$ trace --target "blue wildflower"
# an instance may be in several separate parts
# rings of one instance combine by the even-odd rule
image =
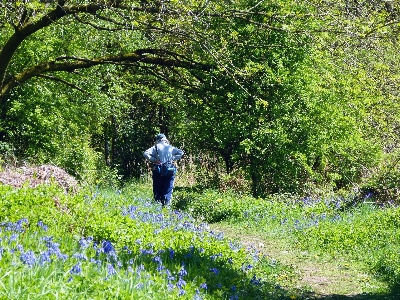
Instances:
[[[210,271],[215,274],[218,275],[219,274],[219,270],[216,268],[210,268]]]
[[[172,289],[174,289],[175,286],[170,282],[168,282],[167,287],[170,292]]]
[[[85,260],[86,262],[87,258],[86,255],[81,253],[77,253],[72,256],[75,258],[76,258],[80,260]]]
[[[80,262],[77,263],[77,264],[73,266],[69,273],[72,274],[80,274],[82,270],[80,264]]]
[[[102,244],[102,246],[104,253],[108,254],[109,253],[114,252],[114,248],[111,243],[110,241],[106,240],[104,240]]]
[[[93,241],[93,238],[91,237],[86,238],[88,239],[82,238],[79,240],[79,244],[81,249],[86,249],[90,246],[92,241]]]
[[[107,264],[107,272],[109,276],[113,276],[113,275],[117,274],[117,272],[113,265],[111,264]]]
[[[174,258],[175,252],[173,249],[169,249],[169,256],[171,260]]]
[[[48,226],[43,223],[42,221],[38,221],[37,226],[40,227],[45,231],[47,231],[48,230]]]
[[[33,266],[36,262],[36,257],[33,251],[30,250],[20,255],[20,260],[25,264],[29,266]]]
[[[165,269],[165,273],[167,276],[167,280],[170,281],[174,281],[175,279],[175,278],[172,274],[169,269]]]
[[[160,256],[155,256],[153,259],[153,261],[157,263],[158,264],[162,264],[162,260]]]
[[[260,285],[261,283],[261,279],[257,279],[255,275],[254,275],[250,281],[250,283],[256,285]]]
[[[139,283],[136,285],[136,289],[140,290],[144,288],[144,284],[143,283]]]
[[[178,273],[178,275],[182,277],[187,275],[187,271],[185,269],[183,265],[182,267]]]
[[[180,277],[177,283],[176,282],[176,286],[180,289],[182,289],[186,284],[186,282]]]
[[[51,255],[49,251],[45,251],[40,254],[39,262],[42,266],[43,265],[47,262],[51,262]]]

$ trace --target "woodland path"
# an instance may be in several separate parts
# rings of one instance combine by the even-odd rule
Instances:
[[[299,275],[299,281],[297,285],[300,287],[306,287],[313,292],[311,299],[338,300],[344,299],[361,300],[384,299],[393,299],[389,296],[387,297],[365,293],[365,290],[373,291],[379,288],[378,283],[373,279],[371,274],[364,272],[347,262],[339,260],[329,261],[323,260],[304,251],[299,251],[286,245],[282,241],[278,241],[271,239],[268,240],[259,236],[243,233],[238,233],[238,231],[229,227],[229,225],[215,224],[210,224],[211,229],[217,232],[223,232],[226,239],[239,240],[244,246],[257,249],[261,253],[266,255],[276,260],[285,265],[292,267]]]

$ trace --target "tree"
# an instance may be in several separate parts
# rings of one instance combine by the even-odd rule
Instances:
[[[74,157],[72,149],[63,149],[52,135],[73,137],[72,148],[84,147],[100,149],[111,165],[120,165],[128,177],[140,164],[140,149],[151,142],[154,133],[160,130],[179,136],[194,150],[216,152],[223,158],[227,173],[240,167],[253,182],[253,193],[301,190],[309,184],[332,184],[338,187],[359,180],[363,170],[374,164],[378,152],[372,144],[377,140],[382,148],[382,136],[375,133],[372,141],[369,123],[381,129],[384,119],[373,116],[372,112],[389,111],[394,108],[396,77],[385,68],[395,70],[398,66],[394,48],[387,56],[381,56],[380,72],[374,67],[375,55],[396,39],[398,31],[398,4],[385,5],[387,1],[257,1],[142,1],[27,1],[4,1],[0,4],[4,11],[1,17],[0,88],[0,141],[12,141],[21,146],[21,156],[33,147],[66,153],[66,157]],[[384,110],[375,109],[385,93],[393,98],[393,103]],[[379,81],[380,87],[371,79],[384,74],[390,75],[390,79]],[[392,114],[391,122],[398,122],[396,115]],[[91,138],[90,145],[82,136]]]
[[[180,35],[179,30],[171,30],[163,26],[164,20],[179,14],[179,10],[175,11],[164,8],[161,1],[151,3],[132,1],[100,1],[84,4],[80,1],[32,1],[14,2],[4,1],[0,7],[5,10],[1,24],[3,31],[1,38],[3,45],[0,52],[0,104],[2,108],[0,119],[1,123],[0,140],[4,141],[6,132],[5,128],[7,116],[13,100],[11,92],[34,77],[38,77],[62,83],[70,87],[83,91],[85,89],[76,85],[71,78],[62,74],[74,73],[78,70],[106,64],[117,65],[162,66],[172,68],[181,68],[206,70],[210,67],[189,57],[172,51],[166,47],[152,48],[148,38],[158,32],[162,32],[176,38]],[[24,43],[34,43],[44,48],[45,44],[50,44],[46,52],[38,54],[29,62],[23,62],[19,52]],[[81,33],[92,34],[92,30],[102,38],[96,37],[96,46],[101,47],[103,51],[81,43],[80,48],[69,47],[68,43],[85,37]],[[71,35],[72,40],[65,41],[58,35],[59,39],[48,36],[53,32],[68,27],[73,27],[77,25],[83,28],[83,32],[76,31],[76,35]],[[46,33],[45,39],[41,43],[34,39],[39,37],[41,33]],[[122,44],[131,38],[135,38],[137,42]],[[125,39],[120,41],[119,47],[115,45],[121,37]],[[63,46],[57,49],[57,44]]]

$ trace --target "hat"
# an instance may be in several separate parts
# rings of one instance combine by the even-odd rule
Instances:
[[[156,137],[156,141],[160,141],[167,138],[166,137],[165,135],[160,133],[160,135],[159,133]]]

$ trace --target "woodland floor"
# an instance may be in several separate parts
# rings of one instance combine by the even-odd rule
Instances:
[[[274,238],[267,238],[247,233],[226,224],[210,224],[212,230],[216,231],[223,232],[226,238],[234,240],[238,240],[246,247],[256,248],[259,252],[272,258],[285,265],[292,267],[298,275],[299,280],[297,284],[300,288],[310,290],[310,299],[337,300],[348,299],[357,300],[400,299],[398,295],[390,295],[374,294],[374,290],[382,289],[382,283],[377,282],[372,275],[362,271],[362,268],[346,261],[341,259],[337,260],[330,260],[322,259],[305,251],[301,252]],[[7,168],[0,173],[0,183],[16,187],[20,187],[24,184],[28,184],[32,186],[54,182],[64,188],[66,192],[75,190],[77,186],[77,181],[63,170],[54,166],[48,165],[32,168],[25,167],[9,169]]]
[[[212,224],[211,228],[216,231],[223,232],[225,237],[229,239],[238,240],[246,247],[256,248],[259,252],[272,258],[285,265],[292,267],[298,275],[299,280],[296,286],[310,291],[310,299],[336,300],[347,299],[359,300],[398,299],[398,295],[385,295],[375,292],[384,287],[383,283],[376,281],[371,274],[366,271],[364,272],[362,266],[356,265],[342,259],[329,260],[316,256],[304,251],[299,251],[281,241],[276,240],[245,233],[225,224]]]

